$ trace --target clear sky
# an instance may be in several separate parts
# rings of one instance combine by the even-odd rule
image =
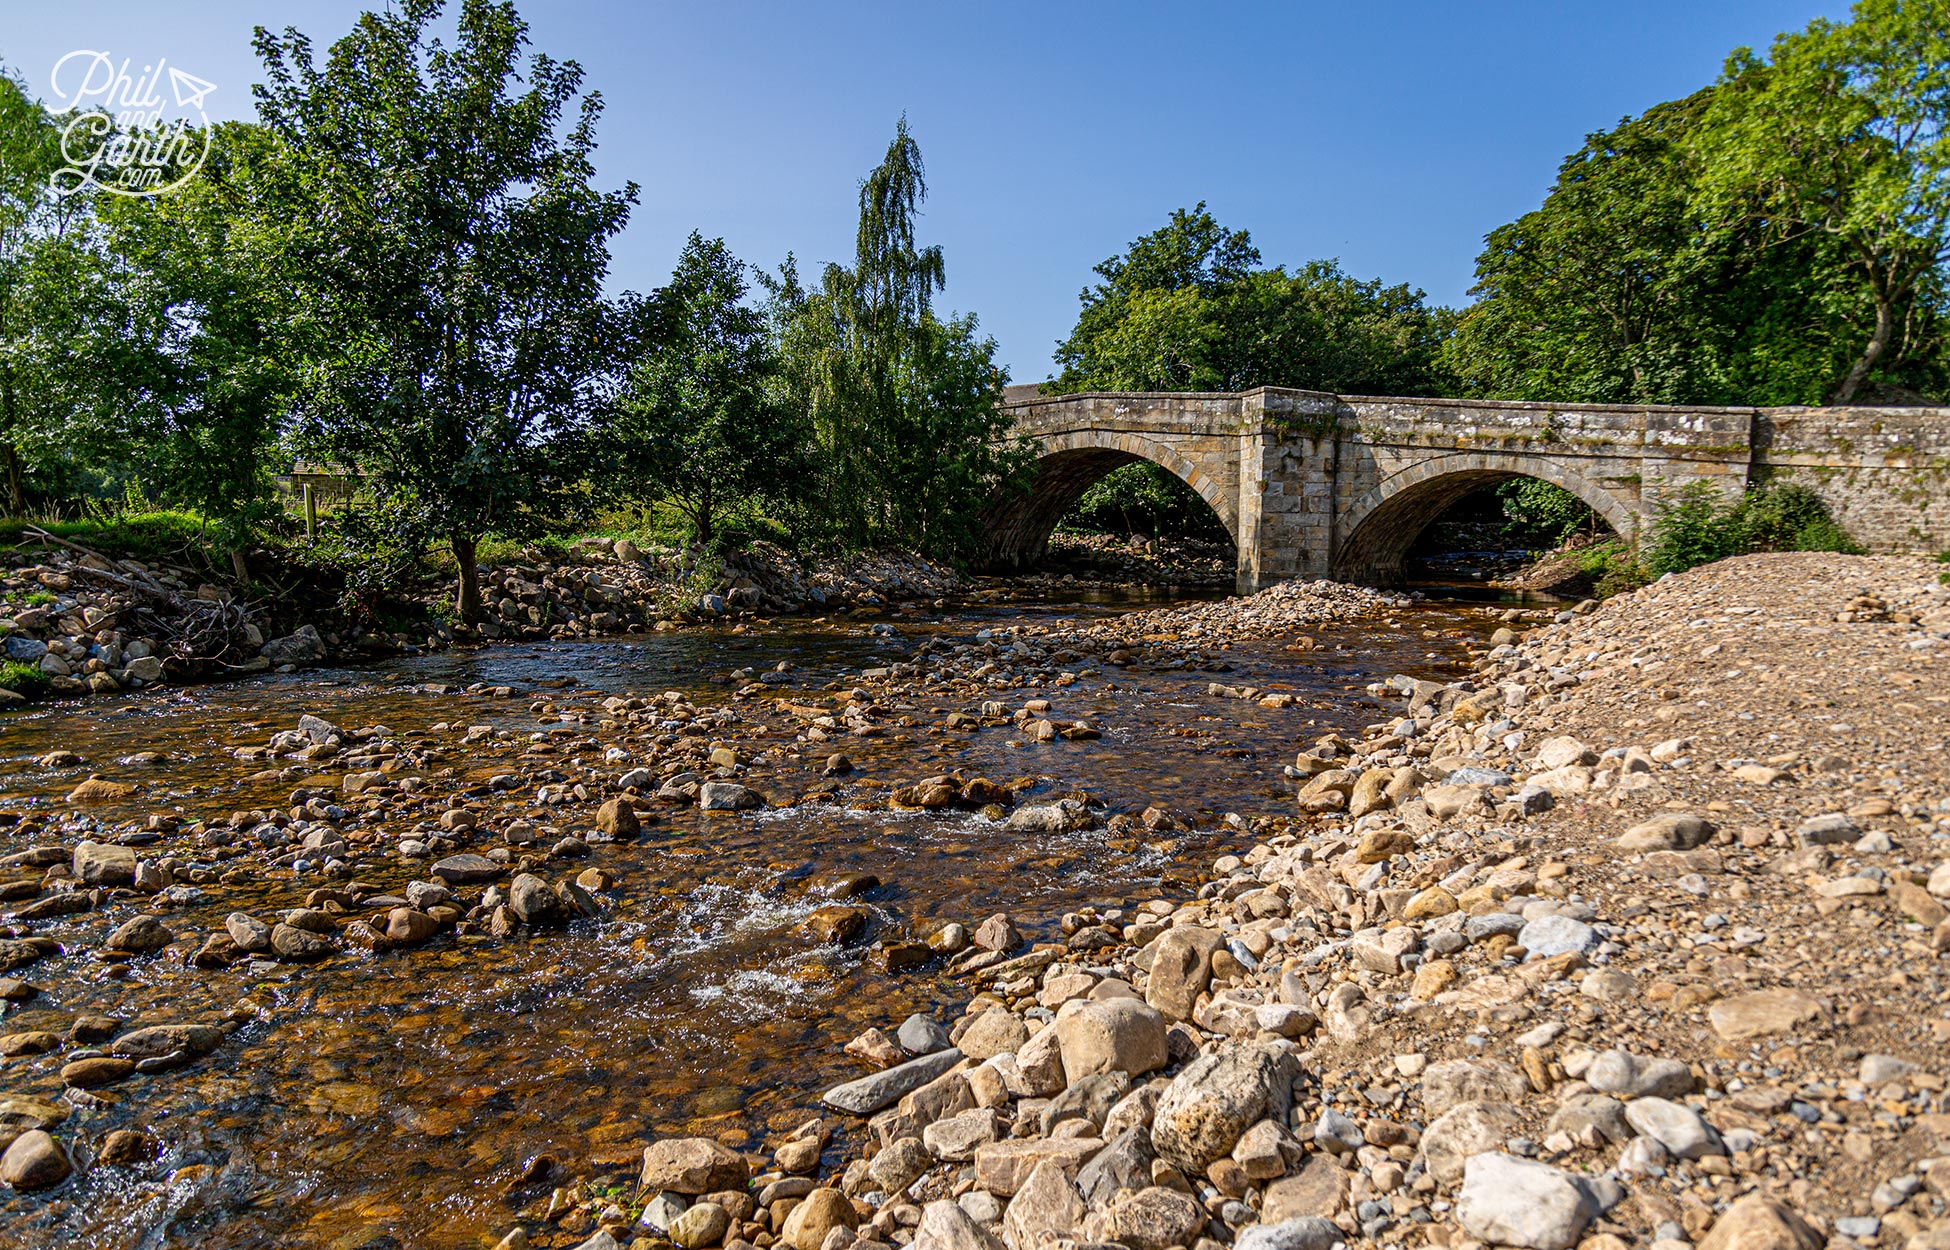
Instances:
[[[1846,8],[1812,0],[1475,0],[1465,3],[914,3],[526,0],[535,48],[580,62],[607,104],[597,164],[604,181],[641,183],[641,204],[615,250],[614,287],[647,289],[663,282],[688,231],[724,236],[738,255],[768,268],[794,250],[804,270],[851,256],[858,181],[878,159],[904,110],[926,158],[930,190],[922,236],[946,250],[949,308],[977,311],[1016,381],[1044,379],[1095,263],[1202,198],[1225,225],[1248,228],[1270,264],[1337,256],[1352,274],[1419,285],[1440,303],[1463,304],[1483,234],[1538,204],[1559,162],[1587,133],[1713,80],[1727,52]],[[296,26],[326,46],[368,5],[327,0],[0,1],[0,58],[45,96],[54,60],[79,48],[169,63],[218,85],[205,104],[211,117],[251,117],[250,84],[261,76],[249,42],[253,25]]]

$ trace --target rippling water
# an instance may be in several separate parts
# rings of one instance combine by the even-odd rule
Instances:
[[[97,1143],[113,1128],[142,1127],[165,1148],[153,1168],[100,1168],[45,1195],[15,1196],[0,1208],[0,1246],[475,1246],[505,1230],[540,1190],[506,1191],[526,1159],[545,1151],[574,1168],[630,1160],[655,1135],[699,1132],[751,1147],[807,1118],[818,1090],[862,1071],[839,1048],[864,1027],[961,1002],[967,990],[934,969],[886,977],[851,949],[813,945],[798,926],[823,901],[807,884],[830,872],[871,871],[883,884],[861,900],[875,915],[868,939],[925,918],[973,921],[1005,908],[1030,940],[1052,936],[1064,911],[1182,895],[1187,883],[1166,878],[1247,840],[1217,818],[1291,811],[1291,786],[1279,773],[1295,749],[1329,728],[1355,728],[1382,715],[1360,688],[1389,672],[1453,673],[1482,618],[1425,606],[1383,625],[1313,632],[1323,647],[1301,656],[1264,643],[1234,647],[1224,682],[1293,692],[1301,703],[1280,711],[1206,695],[1210,673],[1113,671],[1066,688],[995,693],[1012,704],[1037,696],[1104,729],[1103,739],[1009,747],[1005,732],[845,741],[860,771],[834,800],[754,813],[673,812],[634,843],[599,848],[591,861],[619,875],[620,902],[563,933],[502,939],[444,937],[411,952],[342,955],[320,966],[202,971],[159,959],[137,960],[127,980],[106,980],[92,955],[46,960],[20,973],[45,991],[0,1019],[0,1032],[66,1028],[83,1012],[146,1021],[197,1018],[250,998],[262,1015],[197,1065],[86,1095],[59,1135]],[[545,727],[525,697],[492,701],[429,693],[428,683],[506,685],[566,707],[591,703],[591,692],[685,691],[701,705],[727,698],[710,676],[787,659],[795,666],[788,696],[906,656],[922,637],[970,638],[977,629],[1122,610],[1101,604],[1013,606],[927,619],[897,618],[898,637],[870,636],[865,623],[793,624],[601,642],[528,645],[180,691],[125,702],[54,704],[0,721],[0,806],[23,815],[48,812],[85,771],[145,783],[136,803],[100,814],[109,823],[168,808],[202,820],[288,802],[289,780],[247,781],[261,767],[230,756],[315,710],[346,726],[381,724],[404,734],[445,720],[529,732]],[[1024,836],[971,812],[895,813],[869,781],[901,782],[956,767],[1002,779],[1034,777],[1042,797],[1083,790],[1120,812],[1158,803],[1198,818],[1191,834]],[[213,888],[167,918],[178,931],[215,932],[230,911],[291,908],[324,879],[266,867],[253,881]],[[58,1097],[60,1055],[6,1060],[0,1093]],[[123,902],[36,929],[90,948],[137,909]],[[359,867],[358,878],[398,890],[414,873],[390,863]],[[52,774],[32,760],[57,747],[81,753],[89,765]],[[940,696],[916,695],[919,710],[964,706]],[[165,753],[163,764],[116,763],[144,750]],[[51,839],[13,833],[0,852]]]

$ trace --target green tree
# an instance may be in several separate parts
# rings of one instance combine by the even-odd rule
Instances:
[[[0,505],[14,515],[24,510],[32,493],[35,473],[58,449],[62,421],[61,366],[51,343],[61,325],[61,314],[75,306],[82,254],[66,235],[87,212],[86,196],[63,200],[53,193],[52,177],[62,164],[58,123],[15,77],[0,70]]]
[[[609,260],[607,240],[625,224],[637,188],[603,194],[590,185],[600,96],[581,93],[581,67],[536,53],[523,62],[528,30],[511,3],[462,0],[453,47],[430,36],[440,0],[402,0],[389,13],[366,13],[318,67],[309,40],[295,30],[255,37],[269,81],[256,89],[260,114],[285,152],[267,186],[267,202],[279,212],[306,348],[296,407],[300,446],[359,471],[379,493],[410,502],[424,527],[448,541],[459,568],[456,600],[463,621],[481,616],[476,549],[482,535],[533,533],[566,498],[580,472],[565,450],[606,377],[601,286]]]
[[[1008,420],[998,406],[1006,374],[996,365],[994,340],[979,337],[973,315],[941,319],[933,311],[933,297],[945,286],[945,265],[939,246],[919,246],[915,221],[926,192],[922,155],[903,118],[883,160],[862,184],[854,266],[828,265],[816,290],[801,288],[792,260],[766,282],[781,339],[789,400],[810,416],[818,453],[822,523],[836,539],[855,545],[905,545],[938,555],[962,555],[973,549],[981,508],[1020,476],[1028,453],[1007,437]]]
[[[671,281],[647,303],[647,350],[631,371],[625,392],[599,433],[618,488],[633,498],[663,498],[685,513],[699,542],[710,545],[725,513],[758,498],[781,493],[799,480],[804,432],[773,386],[777,365],[764,315],[746,304],[746,268],[720,240],[706,241],[694,231],[682,252]]]
[[[1765,59],[1744,48],[1731,55],[1703,125],[1694,130],[1690,148],[1700,163],[1702,200],[1721,218],[1754,221],[1776,242],[1813,238],[1833,243],[1834,260],[1857,294],[1852,360],[1832,384],[1832,402],[1851,402],[1883,362],[1941,347],[1916,332],[1936,328],[1911,316],[1919,296],[1940,295],[1950,251],[1950,3],[1945,0],[1859,0],[1847,24],[1817,19],[1804,30],[1780,35]]]
[[[234,577],[248,579],[245,553],[260,526],[278,511],[270,487],[295,363],[281,332],[292,308],[277,272],[280,239],[257,211],[259,176],[273,145],[259,127],[229,122],[220,128],[201,170],[167,194],[144,197],[105,196],[99,204],[94,249],[97,314],[74,326],[64,345],[86,387],[73,387],[73,421],[93,431],[96,444],[112,442],[151,500],[189,507],[216,524],[215,545],[230,555]]]
[[[1772,228],[1753,189],[1740,199],[1730,189],[1711,205],[1702,190],[1701,132],[1715,123],[1720,86],[1656,107],[1593,136],[1565,161],[1540,208],[1491,233],[1477,261],[1476,303],[1466,310],[1445,352],[1463,392],[1497,398],[1563,402],[1804,404],[1823,402],[1858,351],[1853,323],[1860,301],[1828,236],[1809,233],[1784,236]],[[1901,307],[1917,349],[1886,361],[1879,380],[1892,393],[1930,391],[1942,383],[1941,358],[1921,349],[1941,324],[1939,287],[1920,285]]]
[[[1448,389],[1440,355],[1453,315],[1428,305],[1419,289],[1353,278],[1332,261],[1315,260],[1290,273],[1282,267],[1264,268],[1248,233],[1224,228],[1201,203],[1190,210],[1175,210],[1165,225],[1133,242],[1123,255],[1107,259],[1094,269],[1101,281],[1081,293],[1077,324],[1054,356],[1062,371],[1052,390],[1235,391],[1269,384],[1349,393],[1427,395]]]

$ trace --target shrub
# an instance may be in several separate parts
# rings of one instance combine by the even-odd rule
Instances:
[[[1593,581],[1593,593],[1603,598],[1637,589],[1650,580],[1632,545],[1622,539],[1612,538],[1585,548],[1577,553],[1580,572]]]
[[[1855,554],[1861,549],[1832,518],[1817,494],[1802,485],[1752,488],[1730,505],[1710,483],[1697,482],[1656,501],[1643,552],[1644,569],[1654,577],[1681,571],[1734,555],[1766,551],[1822,551]]]
[[[38,696],[48,689],[50,678],[38,665],[17,661],[6,661],[0,668],[0,686],[30,698]]]

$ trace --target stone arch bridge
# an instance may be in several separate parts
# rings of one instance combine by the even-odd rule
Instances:
[[[1473,489],[1517,475],[1539,478],[1574,492],[1622,536],[1636,533],[1661,495],[1701,481],[1730,498],[1764,477],[1801,482],[1817,491],[1846,530],[1870,551],[1939,551],[1950,547],[1950,409],[1683,407],[1525,403],[1347,396],[1271,387],[1236,394],[1184,393],[1040,395],[1034,386],[1015,386],[1004,396],[1015,434],[1031,440],[1039,454],[1031,490],[995,506],[990,517],[990,564],[1006,570],[1041,558],[1053,527],[1090,485],[1115,468],[1144,458],[1169,469],[1208,502],[1237,544],[1237,588],[1244,594],[1288,579],[1327,577],[1378,585],[1401,581],[1405,554],[1426,525]]]

